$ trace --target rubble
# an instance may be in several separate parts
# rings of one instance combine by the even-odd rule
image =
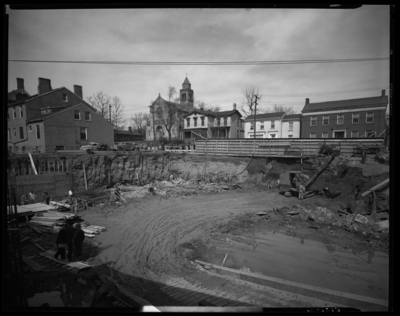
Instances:
[[[389,153],[387,152],[379,152],[375,155],[374,160],[374,161],[378,161],[376,162],[383,164],[388,164],[389,162]]]

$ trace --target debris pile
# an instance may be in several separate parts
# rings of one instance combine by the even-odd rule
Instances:
[[[387,152],[378,152],[375,156],[374,160],[378,162],[379,163],[384,164],[388,164],[389,162],[389,153]]]

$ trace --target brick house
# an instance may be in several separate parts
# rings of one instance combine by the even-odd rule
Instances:
[[[301,138],[352,138],[381,137],[385,129],[385,115],[388,102],[388,98],[385,94],[385,90],[382,90],[381,96],[355,99],[344,100],[314,103],[310,103],[307,97],[305,105],[302,111],[301,124]]]
[[[300,114],[293,114],[289,115],[285,115],[282,120],[282,138],[300,138],[300,120],[302,115]]]
[[[205,111],[202,109],[195,109],[184,116],[183,133],[184,139],[201,138],[200,135],[206,138],[243,138],[244,136],[243,122],[241,113],[236,108],[236,104],[233,104],[233,109],[229,111],[218,111],[220,112]]]
[[[30,97],[30,94],[25,90],[24,85],[24,79],[20,78],[17,78],[17,89],[12,91],[8,93],[8,104],[10,104],[18,101],[25,98]]]
[[[17,153],[22,153],[27,151],[36,152],[49,152],[59,149],[79,149],[79,147],[93,141],[110,145],[114,144],[114,137],[112,124],[100,116],[93,107],[83,100],[81,86],[74,85],[74,93],[64,87],[52,89],[50,79],[39,78],[38,94],[18,99],[14,102],[8,103],[8,150]]]
[[[277,113],[272,113],[256,114],[256,138],[282,138],[282,120],[285,115],[285,112],[275,112]],[[244,133],[244,138],[254,138],[254,115],[249,115],[245,120],[244,126],[245,124]]]

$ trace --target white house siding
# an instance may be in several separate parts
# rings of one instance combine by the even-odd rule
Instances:
[[[282,121],[282,138],[289,138],[289,135],[292,135],[292,138],[300,138],[300,121],[298,120],[294,120],[290,122],[293,122],[293,130],[290,131],[289,128],[289,121]]]
[[[263,135],[260,138],[272,138],[270,134],[275,134],[275,138],[281,138],[282,136],[282,121],[279,119],[275,119],[275,128],[273,129],[271,128],[272,120],[268,119],[267,121],[267,119],[263,121],[256,121],[256,135]],[[245,121],[244,126],[245,135],[243,136],[246,138],[253,138],[254,132],[251,128],[252,121]],[[261,127],[261,122],[264,122],[264,127],[262,130]]]

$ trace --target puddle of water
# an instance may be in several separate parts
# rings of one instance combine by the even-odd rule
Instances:
[[[39,293],[35,294],[32,298],[28,298],[28,303],[30,307],[38,307],[45,303],[49,304],[50,307],[64,307],[64,304],[62,299],[61,298],[61,294],[63,293],[56,291],[52,291],[54,292],[47,292]]]
[[[249,270],[254,273],[260,273],[264,275],[345,292],[388,300],[388,255],[368,249],[362,251],[344,250],[330,243],[327,238],[325,243],[306,239],[304,235],[298,235],[294,236],[276,232],[267,234],[255,234],[254,238],[245,237],[245,242],[230,239],[223,241],[212,241],[212,245],[218,249],[220,256],[213,256],[211,263],[221,265],[222,259],[228,253],[224,266],[229,268]]]

